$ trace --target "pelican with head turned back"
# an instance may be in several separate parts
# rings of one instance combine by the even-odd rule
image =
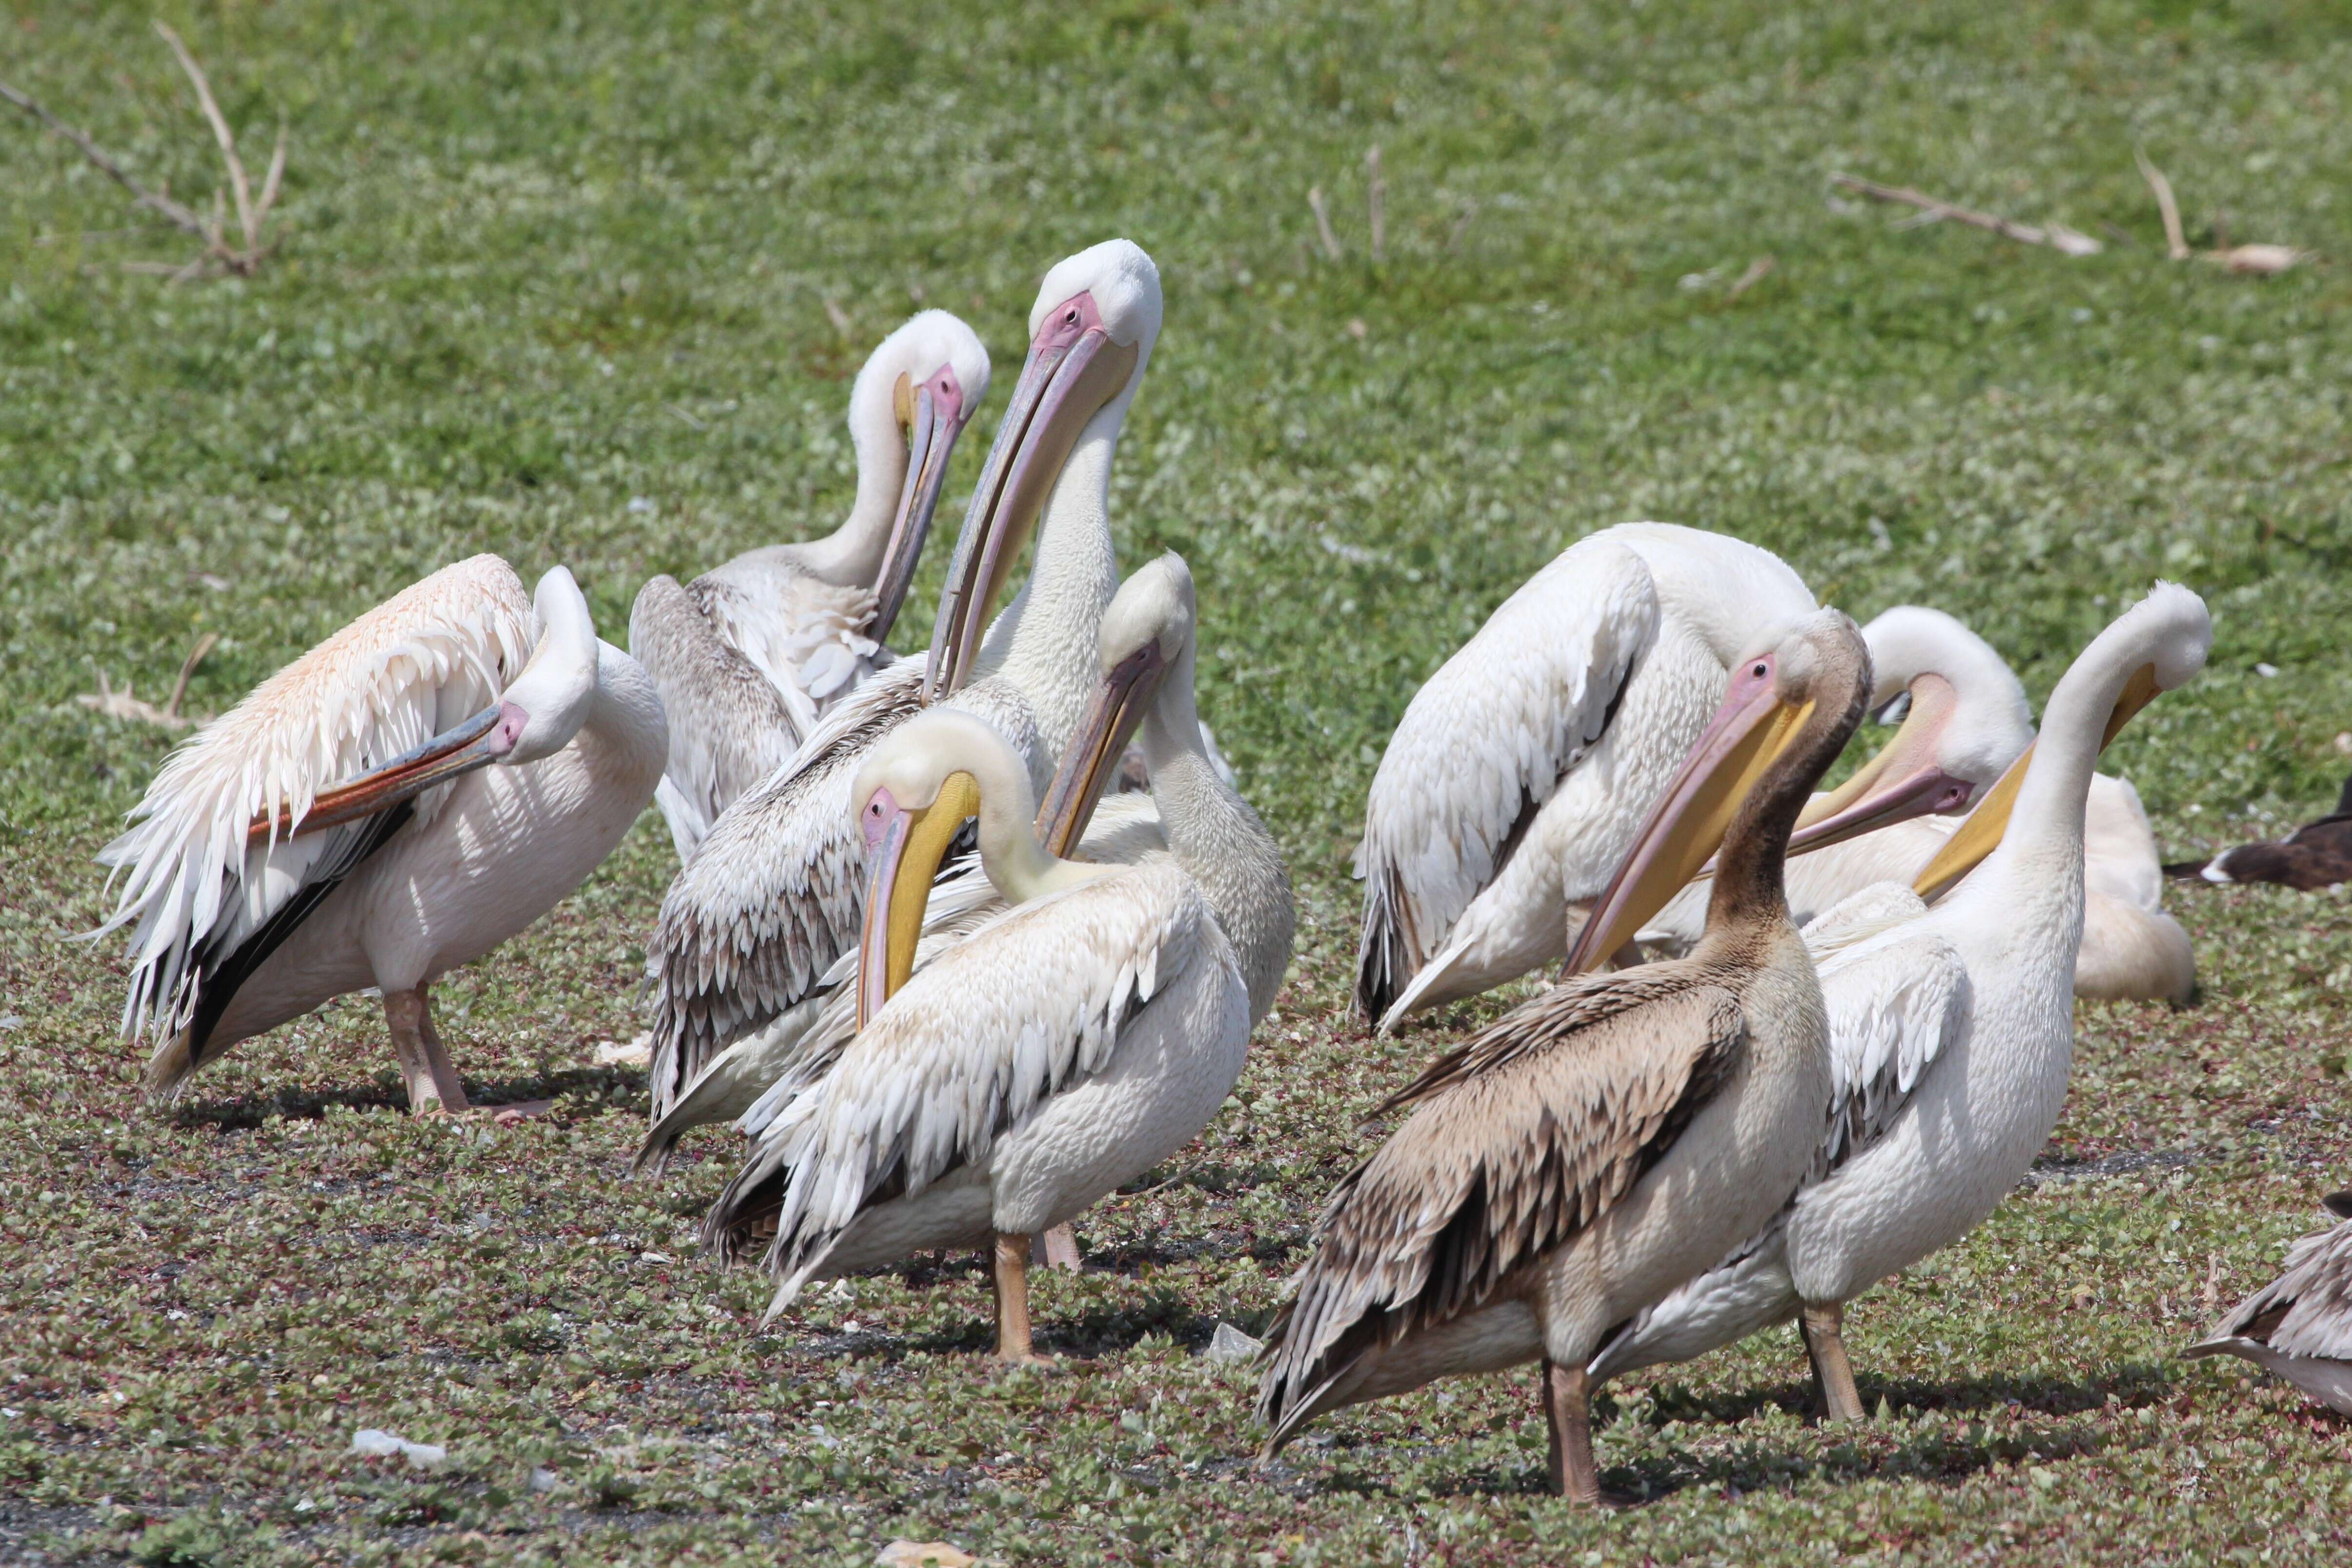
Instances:
[[[1063,260],[1047,274],[1031,314],[1031,350],[983,468],[946,584],[928,664],[907,662],[876,677],[828,715],[786,765],[726,811],[666,894],[648,954],[654,990],[652,1113],[657,1121],[717,1052],[806,999],[856,938],[865,890],[852,789],[861,760],[880,738],[928,706],[947,706],[982,717],[1006,737],[1036,784],[1047,778],[1077,723],[1093,680],[1097,630],[1118,582],[1108,510],[1110,468],[1126,413],[1140,385],[1161,321],[1157,268],[1137,246],[1115,239]],[[993,626],[987,619],[1033,525],[1037,541],[1030,580]]]
[[[610,853],[653,795],[667,749],[660,699],[634,659],[597,639],[586,600],[564,568],[549,571],[530,599],[506,562],[487,553],[442,570],[378,606],[278,673],[168,758],[121,836],[99,858],[124,877],[117,906],[100,933],[131,924],[134,967],[125,1032],[160,1036],[147,1075],[151,1095],[168,1097],[229,1047],[350,992],[378,987],[413,1110],[464,1110],[467,1098],[426,1007],[430,982],[506,942],[574,889]]]
[[[1090,864],[1124,865],[1171,859],[1195,878],[1234,951],[1248,987],[1253,1027],[1271,1007],[1291,955],[1296,918],[1286,871],[1273,837],[1223,774],[1197,719],[1194,686],[1197,610],[1192,574],[1181,558],[1170,552],[1129,576],[1103,616],[1100,637],[1101,683],[1041,805],[1035,830],[1047,853]],[[681,1135],[693,1128],[742,1118],[743,1131],[757,1137],[783,1104],[831,1070],[856,1033],[855,950],[837,960],[817,990],[786,1015],[731,1045],[708,1066],[647,1135],[636,1159],[639,1169],[661,1169]],[[929,900],[914,965],[919,970],[1005,911],[1007,901],[980,867],[967,860],[960,872],[940,881]],[[1102,794],[1132,734],[1146,764],[1151,794]]]
[[[1948,842],[1964,819],[1958,810],[1981,799],[2035,737],[2022,686],[1998,652],[1955,618],[1937,610],[1908,605],[1887,610],[1864,628],[1875,671],[1873,710],[1903,709],[1896,736],[1835,793],[1818,797],[1792,839],[1786,878],[1791,910],[1801,926],[1874,883],[1906,882]],[[2086,803],[2085,919],[2074,979],[2078,997],[2187,1000],[2194,986],[2194,959],[2186,931],[2161,908],[2161,873],[2152,830],[2128,781],[2096,773]],[[1675,951],[1695,941],[1705,912],[1704,879],[1685,889],[1641,934],[1640,941]],[[1939,792],[1927,815],[1889,810],[1906,779],[1910,788]]]
[[[985,347],[969,326],[948,311],[921,311],[887,337],[871,353],[851,387],[847,421],[857,467],[857,489],[848,519],[828,537],[747,551],[685,585],[658,574],[640,590],[630,620],[630,649],[655,681],[669,716],[671,754],[658,799],[681,859],[689,858],[723,809],[787,761],[825,711],[892,658],[885,646],[914,576],[959,437],[985,396],[992,366]]]
[[[1768,1217],[1811,1158],[1830,1083],[1826,1024],[1812,966],[1787,911],[1779,875],[1788,837],[1811,790],[1858,725],[1869,687],[1868,655],[1850,620],[1819,610],[1745,649],[1723,700],[1606,886],[1569,958],[1578,967],[1612,952],[1720,847],[1706,935],[1691,957],[1571,980],[1526,1003],[1440,1060],[1382,1107],[1412,1106],[1407,1121],[1332,1193],[1293,1295],[1270,1335],[1258,1404],[1275,1449],[1318,1413],[1408,1390],[1437,1378],[1542,1359],[1553,1488],[1588,1504],[1600,1497],[1591,1443],[1586,1362],[1610,1330],[1708,1266]]]
[[[1844,1304],[1876,1282],[1966,1235],[2012,1189],[2044,1144],[2063,1106],[2071,1060],[2074,973],[2084,925],[2086,804],[2099,752],[2137,710],[2201,668],[2212,635],[2204,604],[2187,589],[2162,584],[2085,647],[2053,690],[2041,733],[1917,876],[1914,889],[1874,887],[1825,913],[1808,933],[1830,1019],[1835,1086],[1827,1131],[1801,1189],[1714,1267],[1639,1317],[1596,1353],[1588,1370],[1596,1379],[1700,1354],[1774,1323],[1798,1318],[1831,1415],[1852,1420],[1863,1410],[1843,1341]]]
[[[1725,689],[1735,661],[1758,636],[1815,607],[1804,583],[1772,553],[1727,536],[1654,522],[1610,527],[1573,544],[1510,596],[1413,697],[1385,751],[1370,787],[1356,869],[1366,886],[1356,1001],[1369,1020],[1391,1029],[1409,1013],[1497,986],[1563,954],[1574,920],[1595,899]]]
[[[1013,1361],[1034,1359],[1025,1289],[1030,1236],[1063,1223],[1178,1150],[1208,1122],[1240,1075],[1250,1027],[1250,987],[1204,889],[1181,865],[1194,805],[1181,787],[1161,802],[1175,858],[1121,867],[1079,864],[1048,853],[1031,833],[1035,803],[1024,763],[1003,739],[971,715],[936,710],[907,723],[877,748],[859,772],[860,820],[874,856],[857,977],[859,1028],[828,1074],[774,1110],[748,1161],[706,1219],[706,1240],[726,1256],[739,1255],[763,1234],[779,1286],[768,1317],[782,1311],[805,1284],[937,1247],[990,1247],[998,1303],[998,1354]],[[917,972],[914,952],[940,859],[973,815],[985,873],[1013,907]]]

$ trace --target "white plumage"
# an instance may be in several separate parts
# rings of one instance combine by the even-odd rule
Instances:
[[[2212,632],[2204,604],[2186,589],[2163,584],[2086,647],[2053,691],[2041,737],[2003,823],[1976,822],[1971,837],[1998,834],[1998,847],[1931,910],[1903,890],[1868,890],[1824,917],[1808,944],[1831,951],[1819,961],[1837,1084],[1826,1140],[1807,1183],[1765,1231],[1641,1317],[1598,1352],[1589,1369],[1599,1377],[1698,1354],[1801,1312],[1833,1415],[1859,1415],[1849,1373],[1839,1384],[1823,1364],[1845,1365],[1837,1331],[1844,1303],[1882,1279],[1968,1234],[2014,1185],[2046,1142],[2063,1104],[2071,1063],[2074,966],[2083,931],[2084,804],[2108,720],[2189,679],[2201,668]]]
[[[1411,1011],[1494,987],[1565,952],[1573,912],[1599,894],[1647,812],[1726,689],[1727,664],[1762,634],[1816,607],[1801,579],[1770,552],[1726,536],[1660,523],[1632,523],[1607,529],[1570,547],[1509,598],[1413,698],[1385,752],[1370,793],[1356,868],[1366,887],[1357,995],[1360,1007],[1387,1028]]]
[[[606,856],[651,795],[667,741],[658,699],[631,659],[595,640],[584,599],[560,567],[541,583],[536,607],[505,562],[485,554],[444,569],[371,611],[276,675],[168,758],[121,835],[99,858],[123,877],[116,908],[99,934],[130,925],[133,970],[124,1030],[162,1036],[149,1069],[152,1091],[171,1094],[204,1061],[336,995],[373,984],[415,1015],[393,1020],[404,1067],[440,1054],[421,996],[430,979],[497,946],[564,896]],[[446,771],[423,790],[389,789],[377,810],[316,832],[300,832],[320,799],[350,789],[354,775],[404,772],[404,754],[436,745],[488,709],[498,721],[464,749],[483,771]],[[454,1070],[428,1087],[411,1072],[412,1100],[456,1093]]]
[[[747,551],[683,586],[665,574],[646,583],[632,609],[629,645],[662,694],[671,723],[671,752],[658,798],[682,861],[691,857],[722,810],[790,758],[823,714],[892,657],[884,646],[921,551],[957,438],[984,397],[992,371],[986,350],[970,326],[946,311],[927,310],[890,334],[870,355],[852,387],[847,419],[857,465],[857,492],[848,519],[829,537]]]

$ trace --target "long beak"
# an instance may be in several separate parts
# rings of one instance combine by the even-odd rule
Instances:
[[[981,798],[972,774],[960,771],[947,775],[931,806],[896,812],[874,849],[861,941],[857,1022],[861,1029],[911,975],[932,882],[964,821],[979,813]]]
[[[2003,773],[1980,803],[1916,878],[1913,889],[1931,903],[1946,894],[1997,848],[2004,835],[2019,792],[2036,748],[2030,745]],[[2141,667],[2129,677],[2105,729],[2100,747],[2102,752],[2128,721],[2161,692],[2153,664]]]
[[[257,814],[247,827],[247,844],[294,837],[376,815],[433,787],[496,761],[511,750],[527,716],[507,703],[486,710],[376,769],[318,793],[298,823],[289,804],[281,802],[276,811]]]
[[[865,634],[878,642],[887,640],[903,606],[942,495],[952,454],[971,410],[937,377],[911,388],[902,376],[900,390],[901,410],[909,436],[908,471],[877,586],[877,607]]]
[[[1954,713],[1954,697],[1947,682],[1917,682],[1906,716],[1892,740],[1836,790],[1810,803],[1800,816],[1787,849],[1790,857],[1817,850],[1894,824],[1925,815],[1955,813],[1966,808],[1974,794],[1974,782],[1948,773],[1936,761],[1940,737]]]
[[[1759,682],[1738,681],[1638,835],[1570,951],[1565,970],[1572,974],[1595,966],[1620,950],[1697,872],[1720,846],[1737,810],[1753,784],[1791,743],[1813,705],[1783,702],[1769,678]]]
[[[1037,837],[1050,855],[1066,859],[1082,838],[1108,780],[1156,695],[1168,666],[1155,640],[1128,656],[1106,674],[1088,711],[1057,768],[1036,822]]]
[[[1067,342],[1045,334],[1033,346],[991,449],[958,542],[935,626],[925,687],[927,704],[952,692],[968,680],[990,614],[1081,431],[1100,409],[1128,385],[1138,354],[1135,345],[1117,346],[1100,327],[1090,327]]]

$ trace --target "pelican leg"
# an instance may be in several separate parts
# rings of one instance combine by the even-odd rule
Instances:
[[[1051,1268],[1070,1272],[1077,1272],[1081,1269],[1082,1258],[1072,1225],[1065,1224],[1051,1227],[1033,1239],[1033,1246],[1042,1243],[1046,1264]]]
[[[432,1024],[425,991],[422,986],[409,991],[384,991],[383,997],[392,1044],[402,1070],[412,1113],[418,1116],[465,1111],[468,1108],[459,1078]]]
[[[1865,1416],[1842,1337],[1843,1302],[1806,1303],[1801,1308],[1800,1328],[1816,1375],[1828,1420],[1834,1422],[1860,1422]]]
[[[997,1356],[1003,1361],[1017,1363],[1035,1363],[1045,1360],[1033,1350],[1028,1299],[1027,1270],[1033,1238],[1027,1234],[998,1233],[993,1237],[992,1282],[997,1321]]]
[[[1601,1489],[1592,1450],[1590,1408],[1591,1379],[1583,1365],[1562,1365],[1547,1358],[1543,1363],[1542,1391],[1549,1437],[1549,1479],[1551,1491],[1582,1506],[1597,1506],[1601,1500]]]

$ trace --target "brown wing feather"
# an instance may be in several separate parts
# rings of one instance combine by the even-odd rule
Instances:
[[[1731,1074],[1747,1045],[1747,1023],[1738,997],[1686,964],[1665,964],[1568,984],[1524,1005],[1446,1057],[1389,1103],[1419,1107],[1381,1149],[1339,1184],[1326,1207],[1316,1248],[1296,1280],[1296,1294],[1272,1330],[1258,1407],[1278,1447],[1363,1355],[1483,1305],[1523,1269],[1584,1230],[1631,1190]]]

